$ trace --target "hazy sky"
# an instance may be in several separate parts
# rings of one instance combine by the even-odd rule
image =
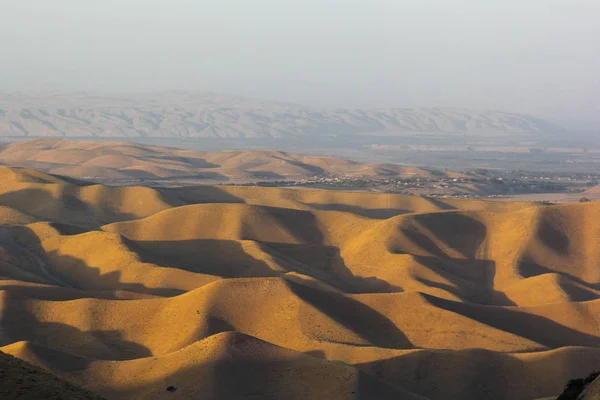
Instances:
[[[447,106],[494,108],[556,116],[600,119],[600,0],[101,0],[0,0],[0,91],[37,90],[78,90],[118,92],[156,91],[169,89],[210,90],[284,100],[316,106],[355,107],[392,107]]]

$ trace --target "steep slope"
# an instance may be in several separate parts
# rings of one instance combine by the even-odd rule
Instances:
[[[512,133],[538,133],[549,134],[563,132],[564,129],[550,122],[530,116],[494,111],[482,111],[462,109],[382,109],[360,110],[338,109],[323,110],[282,103],[200,92],[168,92],[152,94],[100,96],[79,93],[30,96],[22,94],[0,94],[0,136],[59,137],[233,137],[237,138],[314,136],[339,134],[344,135],[367,134],[385,132],[393,134],[426,132],[451,134]]]
[[[600,202],[550,206],[528,203],[463,200],[437,200],[408,196],[313,190],[223,186],[156,189],[137,187],[112,188],[19,168],[4,168],[0,170],[0,329],[1,349],[111,399],[183,399],[200,395],[208,399],[266,398],[399,399],[505,399],[528,400],[559,395],[568,380],[588,373],[600,364],[600,277],[598,270]]]
[[[600,381],[598,378],[598,373],[596,372],[590,375],[584,379],[583,378],[584,389],[580,395],[577,399],[582,400],[594,400],[600,398]],[[568,400],[563,398],[562,400]],[[562,399],[560,398],[558,400]]]
[[[93,394],[86,390],[81,389],[46,372],[41,369],[28,364],[14,357],[0,352],[0,398],[8,400],[35,400],[39,399],[56,400],[64,400],[68,399],[77,400],[102,400],[102,398]]]
[[[572,379],[565,385],[565,389],[563,391],[557,398],[551,400],[591,400],[598,399],[600,395],[599,389],[600,385],[600,380],[597,379],[600,374],[600,372],[592,372],[587,377]]]

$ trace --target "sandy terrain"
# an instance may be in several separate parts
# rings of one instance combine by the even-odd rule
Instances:
[[[270,180],[300,180],[317,176],[330,175],[352,177],[384,178],[445,176],[454,177],[462,176],[456,173],[404,166],[393,164],[361,163],[334,158],[307,156],[278,151],[204,152],[123,142],[107,142],[52,139],[40,139],[0,145],[0,164],[32,168],[49,173],[85,179],[93,179],[114,182],[127,182],[149,180],[167,183],[176,180],[194,181],[198,184],[213,183],[234,183]]]
[[[568,379],[586,376],[600,365],[600,246],[600,202],[547,206],[527,202],[433,199],[388,194],[229,186],[164,189],[91,185],[26,169],[0,168],[0,349],[110,399],[429,399],[433,400],[494,399],[528,400],[559,395]]]

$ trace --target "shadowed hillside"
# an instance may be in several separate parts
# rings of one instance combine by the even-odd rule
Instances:
[[[102,400],[102,398],[58,378],[48,373],[37,367],[32,366],[12,356],[0,352],[0,398],[7,400],[36,400],[40,399],[53,400]]]
[[[309,399],[530,399],[558,396],[567,380],[585,375],[600,365],[600,272],[598,268],[600,232],[600,202],[550,206],[529,203],[425,198],[389,194],[229,186],[164,189],[94,185],[26,169],[0,167],[0,349],[111,399],[185,399],[199,395],[207,399],[269,398]]]

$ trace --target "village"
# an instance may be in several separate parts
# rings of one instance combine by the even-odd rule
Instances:
[[[454,178],[446,177],[408,178],[377,178],[345,176],[315,176],[300,180],[273,180],[241,184],[245,186],[278,187],[295,187],[320,188],[334,190],[357,190],[387,193],[410,194],[437,197],[482,198],[495,198],[523,194],[556,193],[575,193],[582,192],[600,183],[600,174],[564,174],[538,173],[519,171],[499,171],[477,170],[471,172],[463,173],[461,177]]]

